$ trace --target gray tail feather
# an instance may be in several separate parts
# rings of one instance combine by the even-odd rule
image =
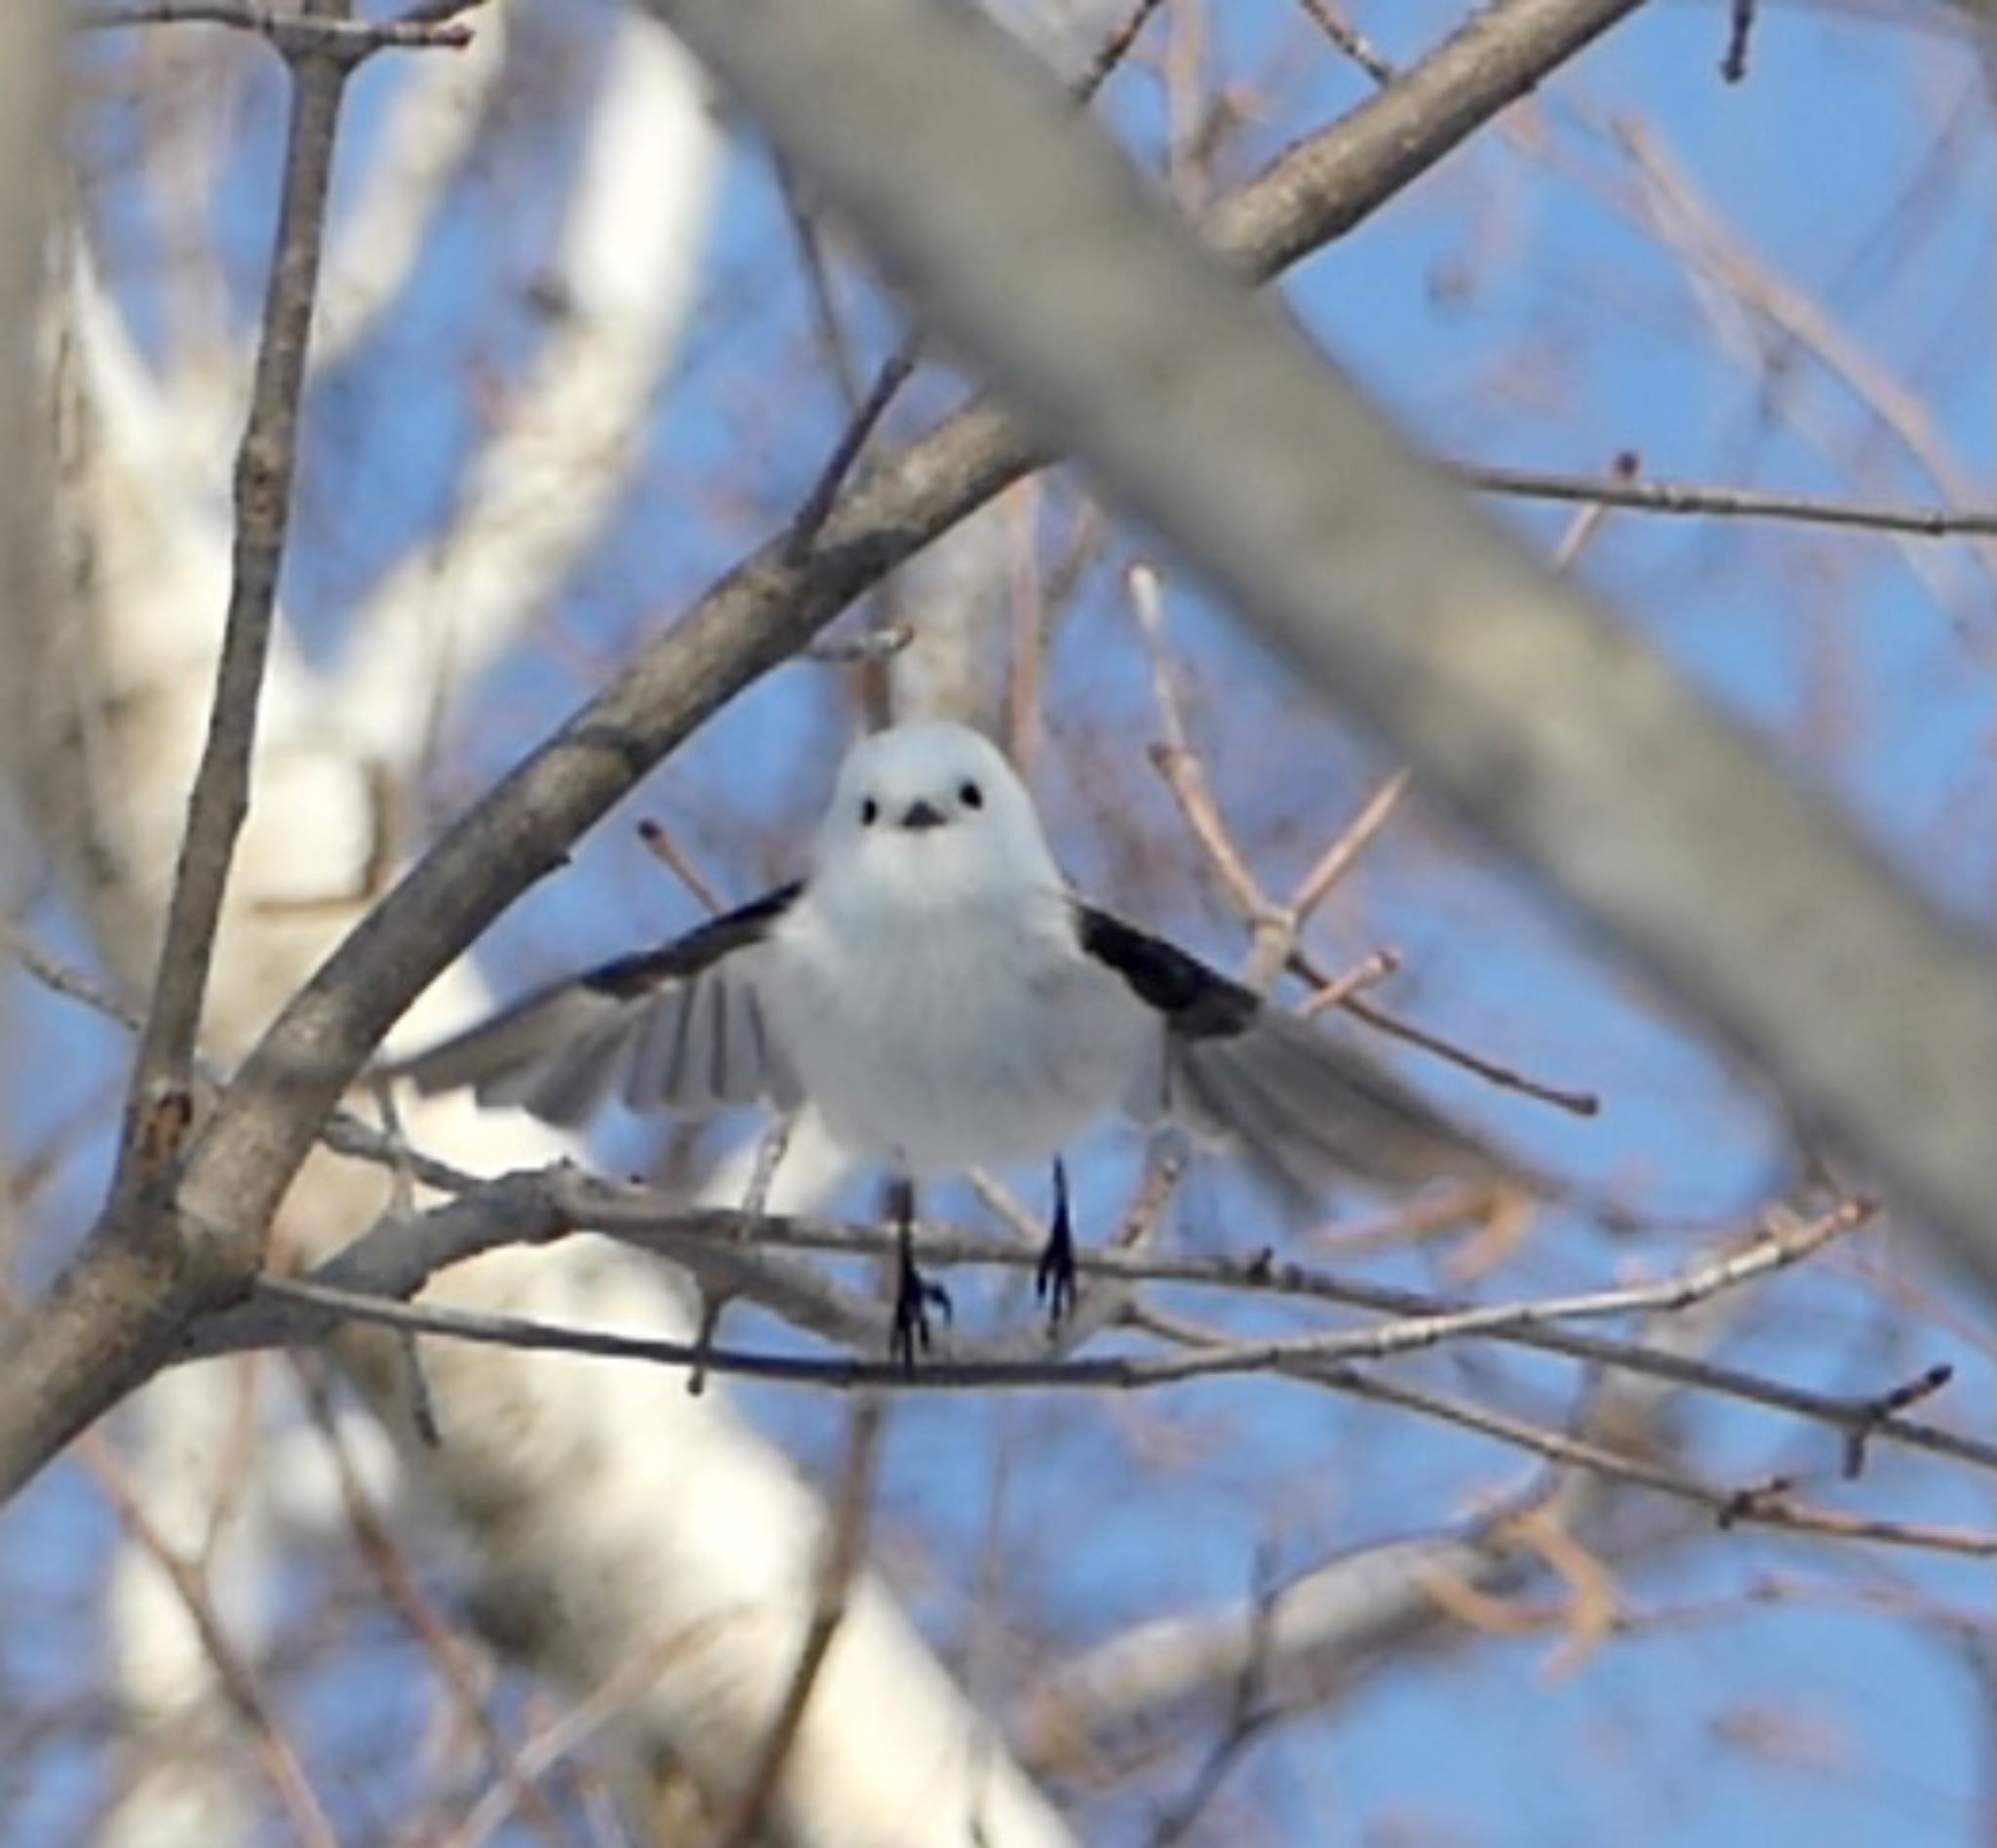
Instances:
[[[1182,1073],[1198,1113],[1212,1118],[1236,1140],[1252,1162],[1293,1199],[1319,1199],[1346,1179],[1397,1191],[1410,1191],[1434,1180],[1495,1181],[1516,1177],[1516,1171],[1470,1131],[1453,1122],[1390,1073],[1309,1023],[1271,1008],[1245,1034],[1192,1041],[1181,1051]]]

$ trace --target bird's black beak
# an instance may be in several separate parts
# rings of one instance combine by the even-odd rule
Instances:
[[[900,825],[908,831],[920,832],[945,825],[947,817],[937,808],[925,801],[918,801],[905,811]]]

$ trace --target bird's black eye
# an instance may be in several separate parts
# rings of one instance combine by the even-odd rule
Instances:
[[[982,807],[983,798],[981,789],[975,781],[966,780],[960,787],[959,792],[959,800],[966,808],[977,809]]]
[[[860,819],[863,826],[872,827],[878,819],[880,812],[879,805],[874,798],[865,798],[860,806]]]

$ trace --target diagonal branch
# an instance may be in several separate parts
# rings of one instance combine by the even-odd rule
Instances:
[[[249,412],[235,469],[232,584],[207,738],[192,790],[149,1011],[137,1054],[114,1197],[165,1178],[176,1164],[179,1136],[188,1113],[192,1063],[231,863],[250,802],[250,774],[291,507],[306,357],[338,116],[350,63],[331,57],[300,54],[288,60],[294,86],[278,218]]]
[[[205,744],[191,791],[149,1009],[140,1037],[108,1201],[83,1251],[8,1357],[13,1381],[1,1424],[59,1422],[77,1431],[116,1396],[149,1375],[170,1351],[175,1329],[199,1308],[242,1291],[255,1269],[255,1253],[215,1240],[178,1213],[175,1194],[193,1108],[196,1049],[236,844],[248,813],[259,702],[270,656],[297,448],[297,426],[338,116],[348,76],[380,46],[370,40],[309,29],[343,18],[344,0],[312,0],[297,30],[275,39],[294,80],[279,208],[249,413],[235,467],[232,578]],[[20,1455],[0,1437],[0,1494],[11,1491]]]
[[[722,704],[796,650],[894,568],[1038,464],[1042,454],[995,409],[974,405],[846,492],[803,556],[784,533],[724,577],[578,716],[450,830],[285,1008],[244,1066],[189,1158],[180,1201],[232,1276],[254,1268],[268,1222],[327,1115],[395,1018],[506,906],[566,860],[568,845]],[[1390,89],[1293,150],[1216,208],[1204,223],[1216,246],[1243,272],[1266,277],[1357,222],[1628,11],[1635,0],[1501,0]],[[161,1364],[192,1304],[164,1297],[148,1276],[142,1307],[99,1246],[84,1259],[64,1289],[93,1303],[75,1312],[60,1345],[0,1357],[0,1503],[76,1433]],[[80,1350],[91,1357],[87,1372],[43,1390],[56,1354]]]
[[[1116,146],[1073,116],[1058,90],[971,11],[881,0],[793,18],[719,0],[652,0],[856,224],[880,259],[942,330],[979,360],[1042,437],[1084,458],[1128,513],[1170,537],[1249,627],[1407,759],[1429,786],[1542,876],[1583,918],[1771,1080],[1808,1130],[1825,1132],[1885,1179],[1997,1287],[1997,1221],[1990,1213],[1987,1128],[1997,1116],[1997,956],[1874,851],[1851,818],[1785,771],[1766,746],[1577,589],[1544,569],[1409,448],[1281,315],[1253,300],[1185,234]],[[1598,26],[1630,10],[1604,5]]]
[[[345,625],[339,675],[329,692],[346,726],[392,762],[405,766],[427,745],[436,723],[510,646],[597,539],[622,501],[693,301],[723,142],[703,72],[655,21],[636,14],[619,20],[547,284],[564,305],[543,330],[535,353],[497,412],[441,532],[398,561]],[[347,264],[350,271],[381,255],[372,244]]]

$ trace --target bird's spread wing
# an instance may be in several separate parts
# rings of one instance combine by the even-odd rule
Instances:
[[[1341,1180],[1353,1178],[1393,1189],[1409,1189],[1438,1178],[1496,1181],[1512,1170],[1469,1131],[1453,1123],[1394,1077],[1319,1026],[1282,1010],[1172,945],[1093,908],[1076,905],[1080,948],[1115,972],[1163,1023],[1163,1057],[1147,1068],[1127,1108],[1143,1121],[1167,1115],[1196,1132],[1231,1140],[1264,1174],[1291,1194],[1319,1199]]]
[[[482,1103],[520,1107],[552,1123],[574,1125],[616,1092],[634,1109],[664,1107],[699,1113],[767,1098],[786,1110],[799,1102],[797,1082],[768,1031],[756,984],[757,952],[803,889],[793,883],[658,948],[626,957],[546,989],[461,1036],[388,1068],[388,1076],[409,1078],[425,1093],[470,1085]]]

